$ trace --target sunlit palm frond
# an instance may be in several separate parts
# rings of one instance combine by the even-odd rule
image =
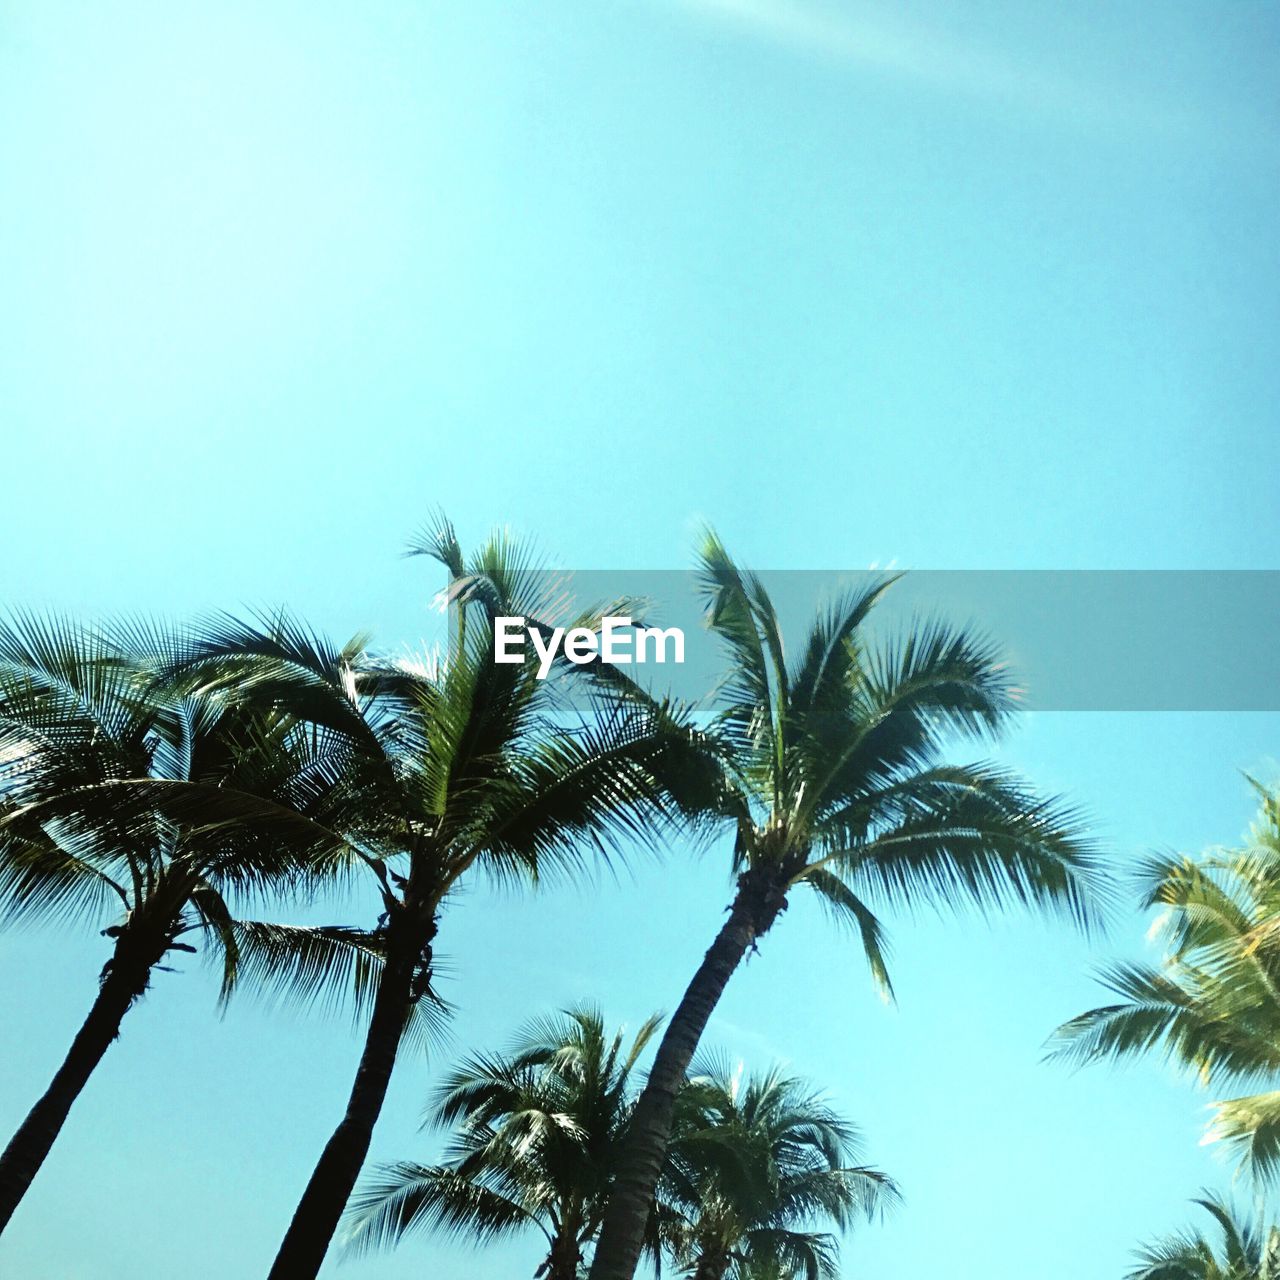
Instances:
[[[1280,1173],[1280,1091],[1269,1091],[1214,1103],[1214,1117],[1205,1134],[1205,1142],[1222,1142],[1238,1159],[1241,1165],[1259,1184],[1273,1184]]]
[[[864,647],[860,640],[860,630],[874,607],[899,577],[895,575],[886,578],[878,576],[865,586],[844,592],[825,607],[818,610],[811,624],[802,657],[790,677],[788,703],[790,716],[810,732],[824,720],[847,716],[863,679],[862,662]]]
[[[1004,727],[1019,708],[1019,697],[1007,664],[993,641],[966,628],[953,626],[940,619],[917,619],[896,639],[868,649],[866,664],[866,707],[879,709],[879,718],[907,711],[927,722],[934,735],[992,733]]]
[[[158,673],[159,680],[179,691],[192,691],[259,708],[273,707],[300,723],[320,726],[346,737],[375,759],[381,751],[377,728],[360,697],[358,674],[365,648],[364,637],[356,637],[339,647],[284,610],[251,620],[224,613],[187,629],[182,641]]]
[[[1189,857],[1151,857],[1139,866],[1138,877],[1143,905],[1163,909],[1157,930],[1167,944],[1172,958],[1184,957],[1203,948],[1230,947],[1245,943],[1256,922],[1242,897],[1229,867],[1219,867],[1216,859],[1197,860]]]
[[[62,843],[41,831],[25,838],[0,834],[0,920],[12,923],[54,919],[71,924],[83,924],[102,919],[108,911],[129,910],[130,900],[126,888],[89,858],[79,857],[65,846],[74,839],[66,832]]]
[[[728,649],[731,659],[729,674],[718,693],[723,728],[737,741],[740,751],[753,757],[755,770],[772,793],[778,793],[782,785],[780,766],[787,677],[777,616],[758,578],[739,569],[716,534],[706,529],[699,545],[697,579],[707,607],[707,624]]]
[[[1088,1011],[1058,1028],[1051,1043],[1053,1053],[1079,1062],[1154,1054],[1193,1071],[1202,1083],[1266,1085],[1280,1081],[1280,844],[1275,843],[1275,795],[1263,790],[1261,811],[1247,847],[1210,850],[1199,858],[1164,856],[1148,859],[1140,873],[1144,903],[1161,910],[1151,935],[1166,947],[1160,966],[1117,965],[1103,972],[1103,979],[1121,1001]],[[1280,1094],[1263,1092],[1218,1102],[1207,1140],[1221,1140],[1259,1183],[1273,1182],[1280,1173]]]
[[[874,829],[858,843],[826,855],[818,861],[857,891],[877,895],[881,900],[908,908],[921,903],[949,911],[965,906],[986,910],[1026,905],[1061,912],[1083,927],[1096,923],[1098,859],[1078,811],[1056,800],[1038,798],[1010,776],[990,769],[973,785],[963,788],[929,788],[918,791],[898,818],[882,829]],[[831,835],[839,840],[839,827]]]
[[[237,958],[235,985],[247,984],[267,998],[292,1007],[317,1007],[326,1012],[347,1012],[360,1023],[369,1016],[386,956],[385,933],[338,925],[305,926],[238,920],[232,927]],[[450,1011],[438,995],[428,991],[406,1011],[406,1030],[429,1045],[440,1038]]]
[[[506,776],[488,786],[480,823],[464,828],[461,841],[486,849],[492,865],[500,866],[499,859],[522,864],[535,874],[581,861],[585,849],[604,861],[621,840],[649,846],[670,835],[673,825],[708,800],[719,777],[708,765],[702,733],[694,724],[667,711],[651,709],[625,701],[599,702],[597,716],[568,732],[558,729],[529,738],[520,756],[512,761]],[[463,813],[469,824],[475,823],[475,811]]]
[[[19,613],[8,619],[0,619],[0,720],[23,726],[52,745],[84,753],[90,751],[118,761],[137,762],[145,758],[143,742],[151,714],[143,699],[139,669],[99,627],[80,625],[60,616]]]
[[[481,1244],[537,1222],[520,1204],[446,1167],[402,1162],[378,1167],[353,1198],[347,1217],[348,1227],[344,1240],[345,1248],[357,1256],[393,1248],[409,1232],[426,1231],[472,1239]]]
[[[1137,1057],[1155,1053],[1189,1068],[1205,1079],[1252,1079],[1280,1070],[1280,1046],[1265,1026],[1257,1029],[1243,1018],[1232,1017],[1227,1007],[1218,1006],[1210,992],[1197,990],[1186,971],[1164,971],[1137,964],[1116,964],[1102,971],[1102,981],[1122,999],[1119,1003],[1100,1007],[1073,1018],[1056,1031],[1050,1045],[1052,1054],[1076,1062]]]

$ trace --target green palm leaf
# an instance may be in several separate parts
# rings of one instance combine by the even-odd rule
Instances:
[[[741,1277],[772,1273],[785,1278],[838,1276],[838,1233],[880,1213],[898,1201],[897,1187],[884,1173],[851,1163],[860,1145],[857,1130],[808,1085],[777,1070],[744,1078],[726,1063],[703,1058],[679,1095],[672,1139],[659,1189],[659,1220],[667,1250],[684,1274],[718,1274],[721,1266]]]
[[[1103,972],[1103,980],[1121,999],[1089,1011],[1058,1028],[1051,1042],[1051,1053],[1079,1062],[1156,1055],[1192,1071],[1203,1084],[1272,1085],[1280,1082],[1280,808],[1265,790],[1250,845],[1238,850],[1213,849],[1199,858],[1158,856],[1141,867],[1140,884],[1144,903],[1162,910],[1153,932],[1166,948],[1161,966],[1117,965]],[[1221,1140],[1239,1156],[1245,1168],[1261,1183],[1272,1182],[1280,1172],[1280,1110],[1275,1092],[1261,1092],[1217,1102],[1207,1141]]]
[[[464,1236],[481,1244],[504,1232],[527,1228],[539,1230],[549,1243],[546,1271],[556,1280],[564,1280],[565,1258],[579,1258],[594,1235],[613,1174],[613,1157],[631,1115],[630,1076],[659,1022],[648,1018],[629,1040],[619,1031],[609,1033],[598,1010],[584,1006],[551,1018],[533,1020],[519,1032],[509,1052],[472,1055],[444,1077],[434,1090],[428,1112],[429,1124],[450,1129],[445,1163],[430,1166],[404,1162],[382,1167],[359,1189],[348,1215],[348,1246],[361,1253],[391,1247],[413,1230]]]
[[[1213,1220],[1216,1239],[1194,1230],[1174,1233],[1143,1246],[1138,1253],[1138,1266],[1128,1274],[1127,1280],[1277,1280],[1280,1257],[1280,1233],[1277,1229],[1241,1219],[1228,1201],[1210,1192],[1193,1202]]]

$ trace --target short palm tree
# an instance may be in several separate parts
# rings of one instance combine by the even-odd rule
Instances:
[[[598,1230],[618,1148],[635,1096],[628,1086],[638,1058],[656,1031],[657,1018],[645,1022],[627,1044],[621,1031],[609,1034],[597,1009],[584,1007],[528,1026],[510,1053],[472,1057],[440,1084],[428,1115],[433,1124],[455,1126],[444,1163],[429,1165],[404,1162],[381,1167],[353,1201],[349,1246],[358,1251],[388,1247],[412,1231],[432,1230],[467,1236],[481,1243],[509,1233],[537,1230],[545,1237],[547,1253],[534,1275],[550,1280],[578,1280],[583,1255]]]
[[[1211,851],[1200,857],[1152,858],[1139,873],[1143,905],[1163,909],[1152,934],[1167,947],[1161,965],[1117,964],[1104,971],[1104,980],[1121,1001],[1091,1010],[1058,1028],[1054,1038],[1054,1053],[1075,1061],[1128,1058],[1156,1053],[1194,1072],[1202,1083],[1251,1087],[1263,1082],[1280,1085],[1280,797],[1255,783],[1262,805],[1246,848]],[[1256,1177],[1270,1179],[1280,1170],[1280,1088],[1218,1102],[1208,1137],[1228,1142]]]
[[[298,814],[349,848],[354,864],[369,872],[384,909],[376,930],[386,956],[372,995],[367,1035],[344,1114],[320,1155],[270,1271],[271,1280],[308,1280],[317,1274],[366,1156],[407,1022],[415,1009],[433,999],[434,945],[442,911],[461,882],[477,873],[531,883],[550,870],[581,866],[584,851],[606,853],[622,838],[652,839],[673,811],[662,777],[681,784],[704,767],[700,735],[676,720],[667,708],[633,698],[623,686],[594,695],[590,711],[574,711],[557,693],[557,681],[539,679],[533,650],[524,663],[493,661],[495,619],[503,615],[545,621],[558,588],[532,569],[518,547],[503,535],[495,537],[467,562],[449,525],[442,522],[415,548],[447,566],[455,629],[448,655],[418,660],[380,661],[358,643],[338,650],[283,617],[261,627],[231,620],[207,628],[165,672],[202,692],[265,708],[305,726],[312,753],[308,794],[296,798]]]
[[[863,625],[888,583],[843,596],[816,617],[795,656],[788,658],[777,612],[760,579],[739,569],[712,533],[700,549],[700,575],[711,628],[727,649],[731,668],[722,689],[716,727],[728,757],[715,810],[733,829],[736,890],[726,919],[668,1023],[637,1111],[590,1273],[592,1280],[632,1280],[671,1130],[675,1100],[705,1027],[731,976],[781,915],[794,888],[808,889],[857,933],[878,986],[889,993],[884,930],[872,904],[1000,907],[1013,903],[1055,908],[1085,921],[1093,859],[1076,814],[1034,795],[1011,774],[989,765],[955,765],[943,761],[951,737],[1000,731],[1017,707],[1008,673],[989,645],[938,624],[921,624],[896,643],[871,644]]]
[[[766,1274],[781,1280],[831,1280],[839,1274],[837,1235],[860,1217],[869,1217],[897,1195],[893,1182],[882,1173],[856,1164],[857,1132],[805,1083],[776,1071],[744,1079],[719,1065],[698,1070],[679,1095],[672,1138],[658,1192],[658,1218],[664,1243],[683,1273],[697,1280],[751,1280]]]
[[[1207,1194],[1194,1202],[1213,1219],[1219,1240],[1215,1242],[1198,1230],[1172,1234],[1144,1246],[1138,1253],[1139,1265],[1127,1275],[1127,1280],[1280,1280],[1280,1228],[1273,1225],[1241,1222],[1230,1204],[1218,1196]]]
[[[101,634],[52,620],[28,618],[0,625],[0,909],[7,918],[92,923],[112,942],[94,1002],[64,1061],[0,1157],[0,1231],[6,1225],[48,1154],[73,1104],[134,1006],[171,953],[193,953],[200,938],[221,961],[224,1001],[243,977],[292,980],[300,966],[318,977],[340,975],[366,985],[381,959],[377,940],[354,930],[304,928],[239,921],[232,913],[238,899],[294,891],[325,878],[324,859],[315,860],[315,834],[288,805],[304,764],[279,724],[256,719],[157,684],[152,661]],[[198,822],[168,808],[175,786],[204,798]]]

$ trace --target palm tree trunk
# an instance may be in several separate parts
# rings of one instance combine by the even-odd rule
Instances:
[[[538,1273],[547,1280],[576,1280],[581,1259],[581,1251],[575,1234],[562,1228],[554,1240],[546,1261]]]
[[[697,1266],[693,1280],[722,1280],[727,1273],[731,1260],[728,1254],[704,1252],[699,1258]]]
[[[391,939],[379,981],[364,1047],[344,1115],[326,1145],[301,1198],[269,1274],[269,1280],[312,1280],[318,1273],[367,1154],[375,1125],[382,1109],[401,1040],[414,998],[415,974],[428,939],[410,936],[406,929],[396,930],[393,916],[392,934],[401,933],[399,940]]]
[[[750,869],[741,876],[728,918],[703,959],[665,1031],[645,1087],[639,1098],[620,1154],[618,1172],[610,1196],[590,1273],[590,1280],[632,1280],[642,1249],[647,1221],[666,1154],[676,1097],[709,1019],[731,977],[753,944],[767,932],[785,905],[785,881],[768,867]]]
[[[151,966],[136,959],[121,959],[122,946],[118,941],[115,955],[104,971],[97,995],[65,1058],[45,1092],[30,1111],[0,1157],[0,1233],[5,1229],[52,1147],[74,1103],[120,1029],[122,1019],[135,1000],[146,990]]]

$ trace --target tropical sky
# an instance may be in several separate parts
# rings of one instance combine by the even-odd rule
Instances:
[[[1260,3],[882,3],[859,0],[678,0],[192,4],[0,0],[0,412],[4,435],[3,604],[92,616],[288,605],[336,637],[367,629],[389,650],[434,637],[436,576],[398,552],[434,508],[445,508],[469,543],[508,523],[566,568],[682,569],[698,526],[710,520],[742,563],[771,568],[1280,568],[1277,312],[1280,13]],[[1158,1064],[1076,1071],[1040,1060],[1052,1027],[1100,1000],[1090,971],[1107,957],[1141,953],[1146,919],[1121,915],[1104,941],[1031,920],[894,920],[898,1008],[880,1004],[851,945],[798,905],[732,985],[707,1039],[754,1068],[778,1061],[821,1084],[864,1129],[868,1156],[903,1184],[904,1208],[849,1240],[845,1274],[879,1280],[1118,1277],[1137,1241],[1183,1224],[1192,1194],[1230,1184],[1231,1168],[1198,1142],[1208,1097]],[[194,961],[160,977],[87,1089],[0,1250],[0,1267],[24,1280],[261,1275],[349,1088],[358,1042],[344,1019],[279,1011],[243,997],[219,1020],[214,979]],[[675,1002],[727,901],[727,850],[679,849],[528,898],[476,889],[446,919],[452,1043],[401,1062],[372,1156],[427,1158],[436,1139],[416,1131],[432,1072],[468,1048],[503,1045],[525,1018],[588,999],[629,1025]],[[1119,868],[1142,852],[1238,841],[1252,814],[1245,771],[1276,777],[1280,715],[1035,713],[1003,747],[1003,758],[1088,809]],[[57,1063],[91,998],[106,940],[47,930],[0,934],[0,1128],[12,1131]],[[326,1275],[495,1280],[532,1273],[536,1240],[485,1251],[420,1238],[379,1260],[327,1264]]]

